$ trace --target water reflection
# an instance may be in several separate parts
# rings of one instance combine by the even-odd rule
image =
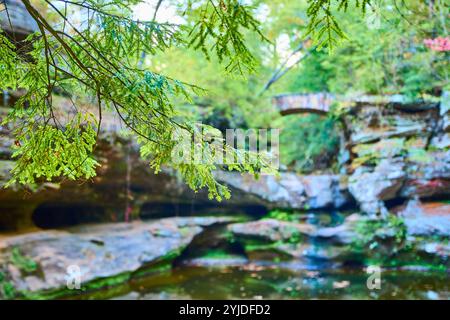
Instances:
[[[135,279],[124,285],[99,292],[81,295],[73,298],[88,299],[96,298],[135,299],[280,299],[450,299],[448,273],[442,272],[392,271],[384,271],[382,275],[382,284],[380,290],[369,290],[366,285],[367,274],[359,270],[338,270],[324,271],[302,270],[287,270],[274,267],[249,266],[210,268],[185,266],[157,276]]]

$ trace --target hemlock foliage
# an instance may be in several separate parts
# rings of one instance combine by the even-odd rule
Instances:
[[[26,94],[21,97],[3,124],[13,124],[16,141],[13,157],[17,159],[12,178],[8,185],[15,183],[34,184],[42,178],[49,180],[59,177],[72,179],[93,177],[97,164],[92,154],[102,123],[102,115],[106,109],[115,112],[135,136],[141,147],[141,154],[157,172],[164,163],[179,170],[189,186],[195,190],[207,186],[211,197],[218,199],[229,196],[228,190],[213,179],[212,172],[216,167],[210,158],[199,164],[171,163],[171,155],[177,143],[173,138],[178,130],[192,135],[196,129],[193,125],[179,116],[172,102],[173,97],[180,96],[189,102],[193,93],[200,93],[200,87],[171,78],[150,70],[143,65],[145,58],[175,46],[193,47],[202,51],[208,57],[212,51],[226,64],[225,68],[228,72],[251,70],[255,62],[244,41],[240,30],[247,29],[259,33],[259,24],[252,16],[250,7],[236,0],[206,1],[196,4],[200,13],[194,25],[179,25],[149,21],[140,21],[133,19],[133,7],[143,1],[129,0],[44,1],[45,11],[36,7],[35,2],[24,0],[25,8],[39,27],[39,32],[30,35],[20,46],[7,38],[6,34],[0,34],[0,87],[11,90],[25,90]],[[97,107],[97,113],[85,114],[74,101],[70,112],[75,114],[72,120],[63,121],[57,117],[53,100],[54,91],[68,96],[93,97]],[[259,157],[254,163],[233,165],[227,168],[257,173],[265,164]],[[212,148],[209,141],[200,141],[204,148]],[[73,18],[77,13],[82,19]]]
[[[200,164],[173,163],[171,155],[180,147],[173,137],[185,134],[192,135],[198,130],[211,130],[207,126],[196,128],[191,112],[184,112],[184,106],[205,105],[228,118],[244,118],[248,126],[271,127],[274,113],[267,98],[284,90],[295,92],[336,92],[359,91],[372,93],[399,92],[417,95],[447,84],[448,52],[431,52],[420,45],[423,39],[447,31],[442,19],[442,1],[436,1],[432,13],[417,14],[424,8],[420,0],[411,1],[406,9],[394,10],[392,1],[340,0],[271,1],[211,0],[162,0],[176,3],[183,23],[158,22],[155,18],[162,1],[155,1],[156,9],[150,20],[142,21],[133,18],[133,8],[143,0],[22,0],[26,8],[40,29],[19,44],[4,32],[0,32],[0,89],[25,91],[2,124],[11,126],[16,140],[14,154],[16,165],[9,185],[16,183],[32,185],[43,180],[92,178],[98,165],[93,155],[105,111],[115,113],[126,125],[141,147],[141,154],[157,172],[164,165],[175,167],[194,191],[207,186],[211,196],[219,200],[230,195],[228,189],[216,182],[211,172],[218,167],[211,158]],[[295,163],[299,170],[308,170],[319,155],[334,152],[336,143],[332,120],[307,119],[282,120],[280,125],[290,143],[281,146],[287,151],[286,163]],[[277,49],[282,35],[287,35],[290,49],[294,50],[302,42],[303,54],[311,52],[305,63],[294,64],[286,75],[264,94],[258,95],[264,83],[283,61]],[[62,119],[56,110],[55,93],[71,98],[70,119]],[[228,166],[224,169],[256,172],[268,166],[265,159],[257,158],[256,163]],[[364,16],[374,12],[383,16],[380,29],[368,31]],[[83,97],[96,104],[96,110],[88,112],[81,107]],[[205,140],[200,142],[206,150],[218,147]],[[323,47],[334,51],[331,56],[315,49]],[[245,157],[240,150],[231,150],[239,157]],[[267,17],[261,14],[265,6],[268,11]]]

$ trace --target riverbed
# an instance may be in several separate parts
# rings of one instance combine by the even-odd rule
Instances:
[[[157,276],[135,279],[122,285],[93,293],[81,293],[69,299],[138,299],[142,300],[163,299],[450,299],[448,274],[444,272],[412,271],[383,271],[381,275],[381,289],[368,290],[367,283],[368,274],[361,270],[342,269],[325,271],[309,270],[289,270],[273,266],[263,267],[257,264],[253,263],[245,266],[235,267],[179,267]]]

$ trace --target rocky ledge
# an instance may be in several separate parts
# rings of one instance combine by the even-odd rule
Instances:
[[[192,240],[196,236],[209,226],[233,221],[233,218],[221,217],[191,217],[189,218],[168,218],[155,221],[81,226],[63,231],[50,230],[13,236],[1,236],[0,241],[0,292],[8,298],[25,298],[56,297],[79,292],[67,290],[67,280],[70,265],[80,269],[81,290],[94,289],[126,281],[134,276],[151,273],[166,268],[170,268],[171,263]]]
[[[312,209],[339,208],[352,203],[352,198],[348,191],[345,178],[338,175],[329,174],[311,175],[301,175],[289,172],[281,172],[279,176],[263,175],[256,181],[253,176],[246,174],[242,174],[234,172],[216,172],[215,176],[220,181],[229,186],[238,193],[251,194],[258,198],[261,203],[271,208]]]
[[[350,129],[348,133],[349,138],[348,145],[352,153],[352,158],[349,164],[349,191],[359,204],[362,211],[371,215],[381,215],[386,216],[389,209],[386,205],[387,201],[399,199],[412,199],[416,197],[424,200],[431,199],[448,199],[450,195],[450,128],[449,124],[450,108],[449,95],[446,91],[442,96],[440,103],[395,104],[387,105],[365,104],[355,106],[344,118]]]
[[[392,215],[386,221],[364,215],[354,213],[349,215],[340,223],[329,226],[314,225],[303,219],[297,219],[291,214],[288,221],[266,218],[256,221],[235,223],[227,225],[227,230],[234,236],[233,241],[241,244],[249,260],[288,260],[302,263],[306,266],[323,267],[336,267],[342,264],[360,266],[372,264],[389,267],[427,267],[449,270],[450,266],[450,215],[449,204],[437,202],[423,204],[416,200],[407,205],[396,208],[397,215]]]

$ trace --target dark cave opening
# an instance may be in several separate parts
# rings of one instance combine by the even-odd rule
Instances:
[[[74,226],[80,224],[98,222],[105,222],[105,210],[102,206],[91,204],[82,203],[78,204],[52,203],[43,203],[36,208],[33,213],[32,218],[33,223],[38,227],[44,229],[58,228]]]
[[[181,203],[159,202],[149,202],[143,204],[141,208],[140,215],[141,219],[150,219],[163,218],[177,216],[225,215],[229,214],[236,215],[242,214],[254,217],[263,217],[268,211],[266,207],[259,205],[219,205],[213,202],[209,203],[205,202]]]

